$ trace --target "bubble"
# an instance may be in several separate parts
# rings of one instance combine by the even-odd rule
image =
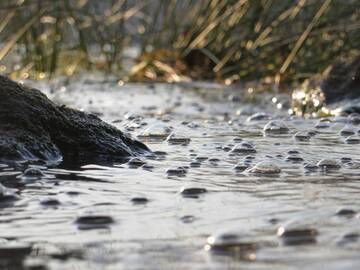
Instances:
[[[295,140],[305,142],[303,141],[308,141],[312,138],[311,137],[307,131],[301,131],[297,132],[294,136],[294,138]]]
[[[278,120],[274,120],[269,122],[264,126],[264,129],[263,129],[266,134],[285,134],[289,133],[289,129],[283,121]]]
[[[350,136],[345,139],[345,143],[350,144],[359,144],[360,142],[360,138],[356,136],[352,135],[353,136]]]
[[[131,199],[131,202],[134,204],[138,205],[142,204],[146,204],[150,201],[146,198],[144,197],[135,197]]]
[[[321,159],[317,164],[317,165],[322,171],[337,170],[341,168],[341,166],[338,161],[331,159]]]
[[[304,165],[304,169],[307,171],[311,171],[309,172],[314,171],[315,171],[319,169],[318,165],[317,165],[313,163],[307,163],[305,164]]]
[[[316,238],[318,234],[317,230],[313,228],[304,226],[291,225],[289,226],[283,226],[279,227],[277,231],[277,235],[282,239],[284,245],[295,245],[312,244],[316,243]]]
[[[133,158],[132,158],[128,161],[127,165],[128,163],[129,168],[138,168],[146,164],[147,163],[139,158],[135,157]]]
[[[180,192],[180,194],[184,197],[194,198],[198,198],[198,196],[202,194],[207,193],[207,189],[203,188],[194,187],[190,187],[188,188],[182,188]]]
[[[249,165],[246,164],[242,162],[240,162],[234,166],[234,170],[240,172],[242,172],[249,168]]]
[[[23,176],[30,177],[41,177],[45,175],[43,173],[39,168],[31,167],[29,168],[28,168],[24,171]]]
[[[75,222],[78,224],[78,228],[84,230],[107,228],[109,224],[110,225],[114,223],[114,221],[112,217],[107,215],[97,214],[83,214],[79,216],[78,216]]]
[[[342,216],[351,217],[355,215],[356,215],[356,211],[352,209],[343,208],[343,209],[338,210],[336,214],[338,216]]]
[[[14,189],[10,189],[4,186],[0,183],[0,202],[3,203],[12,202],[10,201],[18,200],[20,197],[16,194],[16,190]]]
[[[347,136],[354,135],[355,133],[354,129],[348,126],[345,126],[342,130],[341,128],[340,135],[343,136]]]
[[[288,155],[285,159],[287,161],[294,163],[300,163],[304,161],[304,159],[300,156],[297,154],[292,154]]]
[[[41,199],[40,204],[44,206],[48,206],[52,207],[57,206],[61,204],[59,200],[55,198],[48,197],[46,198]]]
[[[281,171],[280,167],[272,161],[261,161],[251,168],[247,170],[247,172],[252,174],[271,175],[275,175],[280,173]]]
[[[325,129],[330,127],[330,123],[328,122],[320,122],[322,121],[318,122],[315,126],[315,128],[320,129]]]
[[[231,153],[236,154],[241,154],[256,153],[256,150],[252,144],[244,141],[236,145],[231,149]]]
[[[170,176],[185,176],[187,172],[187,170],[183,167],[179,167],[177,168],[171,168],[166,171],[167,175]]]
[[[158,123],[151,125],[138,135],[139,138],[145,138],[157,140],[158,139],[166,139],[172,132],[173,131],[172,128],[162,123]]]
[[[166,139],[169,144],[178,145],[188,145],[190,143],[191,139],[187,137],[177,136],[173,133],[166,138],[168,139]]]
[[[256,113],[247,118],[248,123],[249,122],[256,121],[268,120],[271,120],[272,118],[269,114],[261,112],[260,113]]]
[[[182,222],[188,224],[186,223],[190,223],[194,222],[195,218],[194,216],[190,215],[184,215],[186,216],[182,216],[180,219]]]
[[[197,168],[201,166],[201,162],[194,161],[190,163],[190,167],[195,168]]]
[[[207,238],[207,242],[205,245],[204,250],[212,252],[216,254],[221,254],[235,256],[242,259],[247,260],[256,260],[256,255],[255,253],[260,246],[254,241],[254,237],[250,235],[243,234],[235,231],[227,231],[229,232],[224,232],[213,235]]]

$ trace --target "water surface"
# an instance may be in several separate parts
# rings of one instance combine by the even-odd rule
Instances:
[[[0,264],[11,269],[74,269],[221,269],[227,268],[256,269],[357,269],[360,265],[359,251],[360,247],[360,204],[358,200],[360,168],[358,136],[359,126],[347,116],[328,119],[303,119],[286,115],[286,100],[281,96],[276,97],[284,102],[282,107],[274,103],[273,95],[264,95],[249,103],[250,97],[242,90],[204,84],[194,85],[135,84],[120,86],[114,82],[83,79],[66,84],[62,81],[36,85],[44,90],[54,101],[99,115],[103,119],[146,143],[155,155],[121,164],[61,164],[55,167],[29,165],[15,166],[0,166],[0,181],[5,188],[1,197],[0,234]],[[267,133],[263,130],[270,118],[285,126],[287,130]],[[35,176],[25,171],[29,166],[43,173]],[[258,112],[269,114],[248,119],[252,115]],[[348,132],[341,132],[345,126]]]

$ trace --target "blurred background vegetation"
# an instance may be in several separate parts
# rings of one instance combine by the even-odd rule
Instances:
[[[276,81],[297,82],[321,73],[337,59],[353,58],[359,56],[360,40],[360,0],[146,0],[0,0],[0,73],[16,78],[30,78],[41,79],[59,75],[71,75],[89,70],[113,74],[122,80],[143,81],[149,80],[173,82],[193,79],[218,80],[227,84],[241,80],[262,80],[270,83]]]

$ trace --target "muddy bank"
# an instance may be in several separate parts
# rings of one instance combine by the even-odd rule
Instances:
[[[0,160],[4,162],[9,161],[40,160],[50,163],[56,163],[63,160],[90,161],[113,161],[123,159],[130,156],[134,156],[149,152],[148,148],[140,142],[133,139],[114,127],[100,120],[97,116],[55,104],[39,91],[16,83],[0,75]]]

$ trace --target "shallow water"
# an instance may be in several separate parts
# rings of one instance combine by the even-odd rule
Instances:
[[[258,269],[358,269],[360,265],[360,204],[358,200],[360,168],[358,133],[360,126],[351,123],[348,117],[339,117],[325,120],[293,118],[286,115],[286,99],[281,96],[276,97],[284,102],[282,111],[276,108],[271,95],[264,95],[249,103],[252,97],[237,89],[224,89],[220,86],[203,84],[185,85],[119,85],[94,79],[73,81],[65,86],[63,81],[35,85],[43,89],[54,101],[100,115],[103,119],[147,143],[155,155],[123,164],[103,165],[88,164],[80,167],[73,163],[50,168],[31,165],[36,170],[24,172],[29,165],[14,167],[0,166],[0,182],[8,189],[1,190],[0,203],[0,266],[12,269],[97,269],[221,269],[227,268]],[[269,121],[277,120],[273,126],[282,128],[264,132],[264,127]],[[266,112],[268,116],[254,117],[248,122],[249,116],[257,112]],[[340,132],[345,126],[356,133],[347,141],[349,132]]]

